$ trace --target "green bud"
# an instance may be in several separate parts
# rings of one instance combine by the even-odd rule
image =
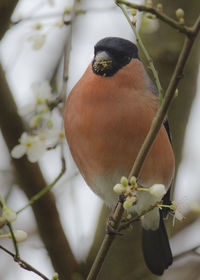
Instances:
[[[125,187],[127,187],[128,183],[128,179],[124,176],[122,177],[121,178],[120,183]]]
[[[146,18],[151,19],[156,19],[156,15],[150,13],[146,13]]]
[[[134,9],[129,10],[131,11],[131,14],[133,17],[136,16],[137,12],[137,11],[138,10]]]
[[[132,197],[127,197],[123,204],[124,209],[126,210],[132,206],[133,204],[134,202],[135,204],[136,198],[135,196],[130,196]]]
[[[134,186],[136,183],[136,177],[134,176],[132,176],[130,180],[130,184]]]
[[[184,13],[183,9],[180,8],[176,10],[176,16],[179,20],[183,18],[184,17]]]
[[[130,201],[126,200],[125,202],[124,200],[123,207],[125,210],[126,210],[132,206],[132,203]]]

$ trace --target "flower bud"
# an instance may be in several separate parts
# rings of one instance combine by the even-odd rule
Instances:
[[[137,12],[137,10],[135,9],[131,9],[131,14],[133,17],[136,16]]]
[[[128,179],[124,176],[122,177],[121,178],[120,183],[125,187],[127,187],[128,183]]]
[[[115,193],[120,194],[126,191],[126,188],[121,184],[116,184],[113,188],[114,192],[117,192]]]
[[[133,186],[136,185],[136,177],[134,176],[132,176],[130,180],[130,184]]]
[[[162,184],[154,184],[149,190],[150,194],[156,197],[161,197],[165,195],[166,193],[165,186]]]
[[[26,240],[28,235],[27,234],[25,231],[21,230],[15,230],[13,231],[16,241],[18,242],[22,242]],[[12,238],[11,234],[9,234],[9,238]]]
[[[153,7],[153,3],[152,0],[147,0],[146,3],[146,7],[151,8]]]
[[[135,202],[136,201],[136,197],[134,196],[130,196],[132,197],[127,197],[123,204],[124,209],[126,210],[132,206]]]
[[[159,12],[163,12],[163,5],[160,3],[157,4],[157,9]]]
[[[156,19],[156,15],[150,13],[146,13],[146,18],[151,19]]]
[[[183,9],[180,8],[176,10],[176,16],[179,20],[183,18],[184,17],[184,13]]]
[[[15,221],[17,217],[16,212],[11,209],[7,207],[3,209],[3,215],[7,221],[11,223]]]

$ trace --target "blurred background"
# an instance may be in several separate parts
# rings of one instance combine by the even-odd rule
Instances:
[[[0,81],[1,85],[0,96],[0,152],[0,195],[4,197],[8,206],[16,211],[25,206],[30,198],[58,176],[62,167],[61,155],[65,157],[67,168],[66,172],[49,193],[30,207],[19,213],[13,227],[28,232],[28,240],[19,244],[20,256],[44,274],[50,279],[56,270],[62,279],[85,279],[103,237],[106,219],[110,212],[96,195],[88,188],[73,161],[65,141],[58,141],[44,152],[36,163],[30,163],[25,156],[19,159],[13,159],[9,153],[18,143],[18,139],[25,130],[30,132],[30,123],[33,118],[29,108],[33,108],[36,100],[33,84],[42,85],[48,82],[51,86],[52,101],[60,99],[58,106],[53,107],[51,115],[51,131],[54,135],[62,130],[63,100],[81,76],[92,59],[94,44],[100,39],[107,36],[119,36],[136,42],[132,31],[121,11],[112,0],[84,0],[80,1],[56,0],[6,0],[2,0],[0,6],[0,37]],[[184,72],[184,76],[179,85],[179,94],[174,100],[169,112],[169,120],[172,133],[174,151],[176,156],[176,174],[174,182],[174,198],[179,204],[184,216],[183,222],[176,221],[173,227],[171,217],[167,222],[173,253],[176,257],[173,265],[161,279],[200,279],[200,257],[196,249],[186,254],[181,253],[200,246],[200,219],[200,190],[199,185],[200,163],[200,84],[199,65],[200,58],[198,37],[191,53]],[[184,35],[156,19],[150,19],[138,12],[137,17],[137,25],[144,43],[153,59],[164,89],[167,87],[183,43]],[[98,279],[157,279],[144,266],[140,245],[140,226],[136,223],[132,231],[126,231],[122,237],[117,237],[109,253]],[[153,1],[154,5],[162,2],[165,12],[175,19],[175,11],[181,7],[185,12],[185,23],[192,26],[200,10],[200,0]],[[41,279],[40,277],[19,267],[7,254],[0,250],[0,279],[5,280],[18,279],[22,280]],[[14,252],[11,239],[1,238],[0,244]],[[70,67],[64,70],[69,79],[63,79],[64,64]],[[138,0],[133,3],[143,4],[143,1]],[[36,131],[41,134],[41,127]],[[146,66],[146,61],[140,54]]]

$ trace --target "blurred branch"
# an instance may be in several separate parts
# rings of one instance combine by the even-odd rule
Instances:
[[[130,8],[132,8],[136,9],[140,11],[151,13],[151,14],[156,15],[156,17],[169,25],[174,28],[187,35],[194,35],[193,32],[194,30],[191,28],[181,24],[177,21],[176,21],[165,14],[152,7],[148,7],[144,5],[139,5],[123,0],[117,0],[116,3],[119,4],[123,4]]]
[[[55,269],[59,274],[61,279],[68,279],[77,269],[77,264],[67,240],[61,224],[54,197],[52,193],[49,192],[34,204],[33,209],[41,237],[44,243]],[[0,125],[4,139],[10,152],[14,146],[15,146],[20,136],[25,130],[24,124],[17,111],[17,108],[7,82],[4,71],[0,65],[1,100],[0,105]],[[17,160],[12,159],[13,166],[15,167],[17,177],[18,177],[20,186],[30,200],[36,193],[41,191],[46,184],[42,174],[37,164],[32,164],[23,158]],[[0,38],[1,40],[5,33],[9,24],[12,12],[16,5],[17,1],[6,0],[0,2],[0,26],[1,24]]]
[[[200,245],[198,245],[194,247],[181,253],[176,255],[173,257],[174,261],[175,261],[189,254],[194,253],[199,256],[199,253],[195,252],[200,248]]]
[[[157,113],[154,119],[153,119],[151,127],[139,152],[129,175],[129,180],[133,175],[137,177],[142,167],[144,161],[152,145],[155,138],[161,127],[169,107],[173,99],[175,91],[181,78],[183,77],[183,70],[189,55],[195,39],[198,33],[200,26],[200,15],[192,28],[192,34],[196,34],[186,38],[177,63],[173,74],[161,105],[158,109]],[[106,234],[103,241],[89,274],[87,280],[92,280],[96,279],[98,275],[103,263],[106,256],[114,239],[115,234]],[[122,202],[120,199],[117,204],[114,212],[112,217],[113,219],[113,228],[117,230],[124,211]]]
[[[18,0],[1,0],[0,3],[0,27],[1,25],[0,32],[0,38],[2,38],[5,32],[8,28],[10,23],[10,18],[18,2]]]
[[[20,256],[16,257],[17,256],[2,246],[0,244],[0,249],[1,249],[8,254],[14,258],[12,259],[20,265],[20,267],[21,267],[26,270],[31,271],[38,275],[39,276],[43,279],[46,280],[51,280],[44,275],[29,264],[20,258],[18,257]]]

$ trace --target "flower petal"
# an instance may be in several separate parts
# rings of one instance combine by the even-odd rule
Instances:
[[[26,148],[22,145],[21,144],[17,145],[12,149],[11,154],[12,157],[17,159],[22,157],[26,152]]]
[[[32,145],[27,152],[27,156],[29,161],[33,163],[39,160],[46,150],[46,148],[44,142],[38,140],[38,141],[32,144]]]

